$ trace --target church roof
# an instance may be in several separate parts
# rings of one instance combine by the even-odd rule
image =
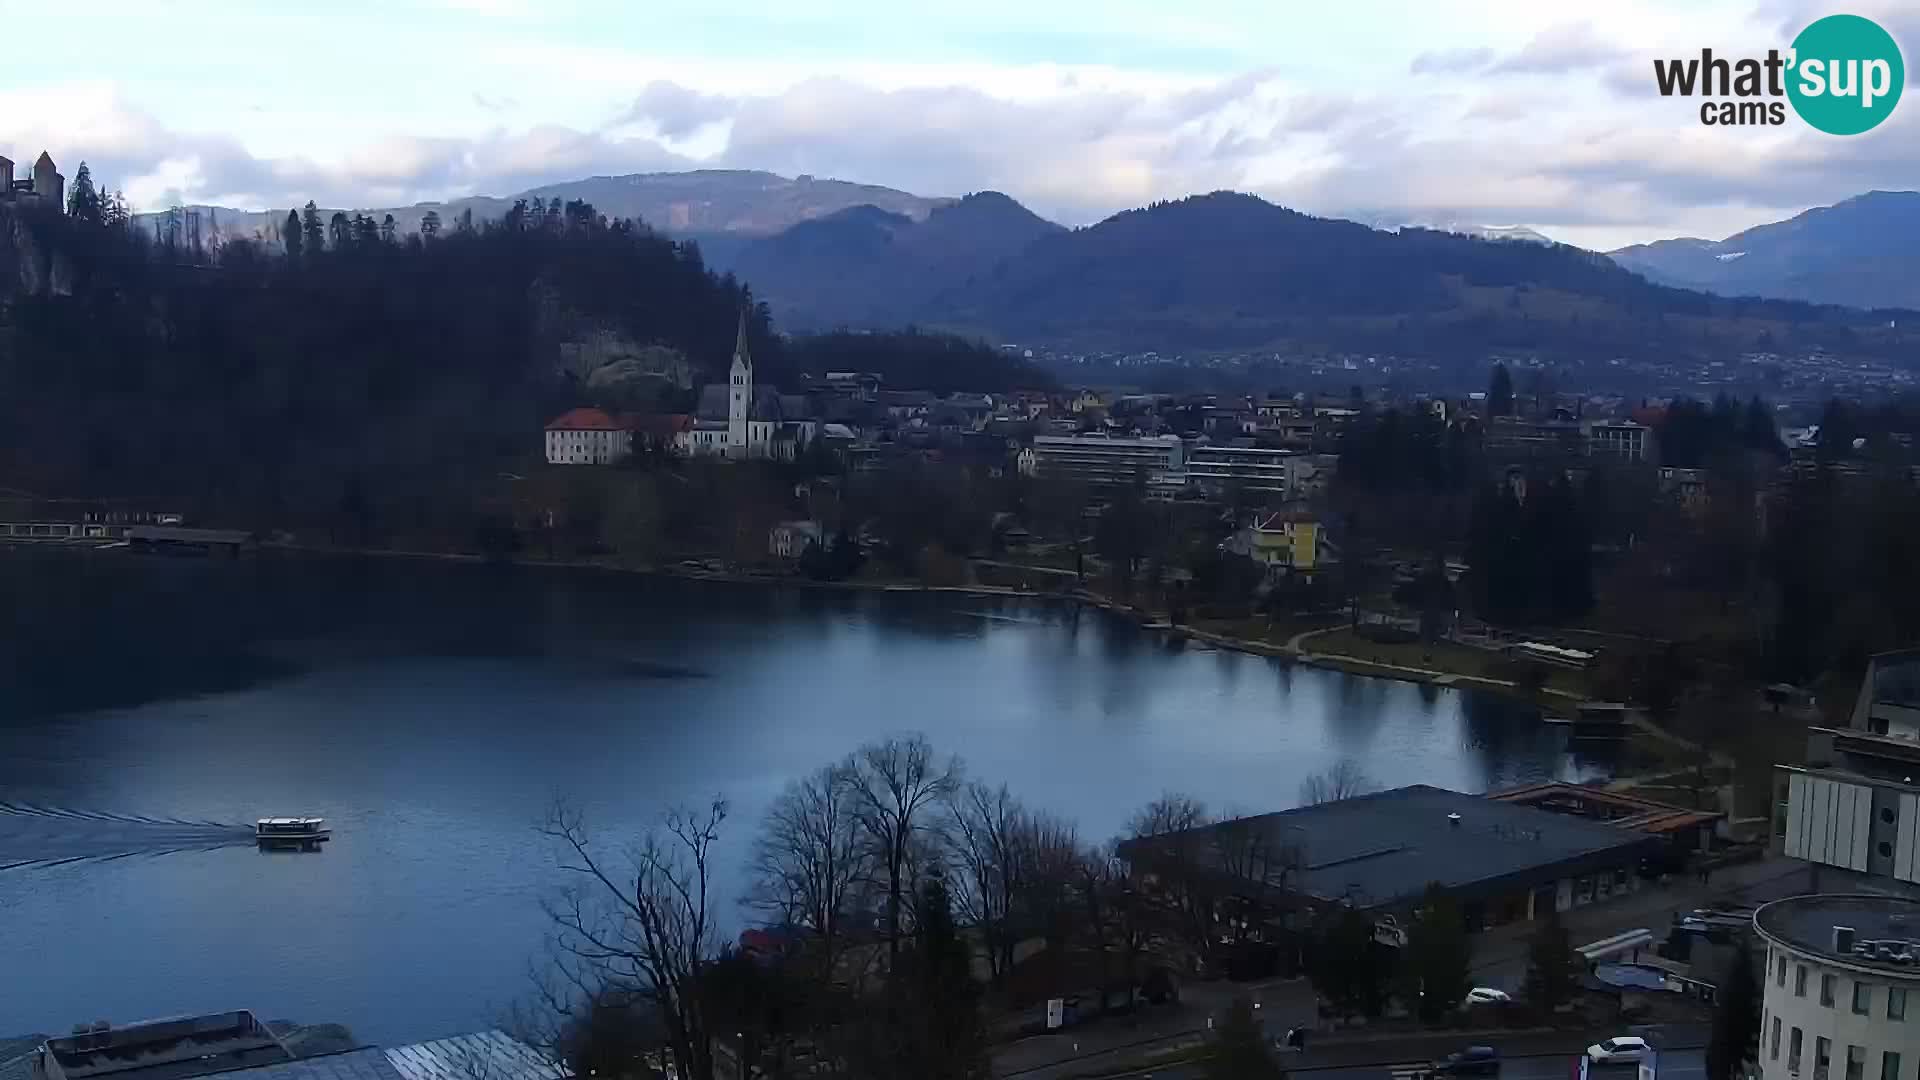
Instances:
[[[738,329],[734,354],[751,365],[751,359],[748,346],[747,333],[747,310],[743,307],[739,316]]]
[[[696,413],[700,419],[725,421],[729,419],[728,385],[723,383],[710,383],[703,386]],[[782,408],[780,395],[770,387],[755,387],[749,409],[749,420],[778,422],[787,418]]]

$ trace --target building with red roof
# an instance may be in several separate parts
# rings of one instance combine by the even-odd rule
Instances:
[[[546,459],[549,464],[611,464],[631,454],[633,433],[630,426],[598,408],[580,407],[568,411],[549,423],[545,428]]]

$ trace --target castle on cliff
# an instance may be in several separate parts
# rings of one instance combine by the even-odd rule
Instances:
[[[30,176],[16,180],[14,161],[0,155],[0,202],[34,200],[42,202],[64,211],[64,177],[57,169],[49,154],[43,151],[33,165]]]

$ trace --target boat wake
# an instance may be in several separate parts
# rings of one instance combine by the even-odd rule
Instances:
[[[255,831],[248,826],[210,821],[107,813],[0,800],[0,871],[54,865],[87,860],[100,860],[253,844]]]

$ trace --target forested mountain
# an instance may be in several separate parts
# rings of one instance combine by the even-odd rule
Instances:
[[[1525,351],[1579,360],[1654,354],[1728,356],[1760,346],[1913,358],[1920,332],[1853,311],[1777,301],[1729,299],[1654,285],[1601,255],[1562,245],[1497,242],[1423,229],[1383,232],[1350,222],[1310,217],[1246,195],[1222,192],[1122,213],[1091,227],[1041,237],[1022,252],[900,318],[1011,340],[1056,342],[1111,349],[1291,348],[1333,351],[1373,350],[1480,360],[1490,351]]]
[[[854,207],[747,244],[729,264],[779,313],[782,325],[797,329],[897,325],[921,311],[940,293],[967,286],[1038,239],[1064,231],[999,192],[982,192],[934,209],[921,221],[874,206]]]
[[[613,219],[636,219],[678,238],[698,238],[724,250],[727,238],[764,236],[857,206],[873,206],[917,221],[951,200],[923,197],[884,187],[808,176],[789,178],[766,172],[742,170],[698,170],[683,172],[599,176],[547,185],[504,197],[480,196],[437,203],[371,209],[346,208],[380,220],[391,214],[400,235],[419,232],[424,218],[431,211],[448,230],[466,213],[479,222],[503,216],[516,202],[585,201]],[[251,211],[195,205],[182,209],[199,210],[203,230],[210,239],[216,227],[221,237],[275,239],[287,210]],[[147,233],[165,225],[166,211],[137,215],[136,224]],[[335,211],[321,207],[324,217]]]
[[[1828,207],[1814,208],[1785,221],[1758,226],[1718,241],[1684,238],[1622,248],[1609,254],[1615,261],[1658,282],[1725,295],[1753,295],[1859,307],[1920,309],[1920,191],[1873,191]]]

